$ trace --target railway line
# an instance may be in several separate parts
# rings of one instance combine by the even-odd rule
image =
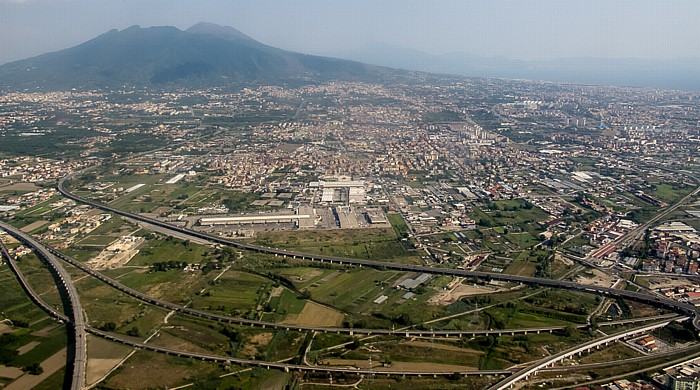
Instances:
[[[671,320],[664,320],[652,324],[630,330],[623,331],[596,339],[575,347],[566,350],[535,362],[516,372],[488,388],[487,390],[504,390],[508,388],[512,388],[515,383],[521,380],[527,380],[530,376],[543,369],[571,356],[589,351],[602,345],[606,345],[617,340],[621,339],[660,328],[669,324]]]
[[[6,229],[13,229],[15,236],[30,245],[39,245],[59,258],[104,283],[134,298],[164,309],[214,321],[245,326],[254,326],[271,329],[303,332],[310,331],[321,333],[330,333],[356,335],[393,335],[407,337],[470,337],[494,335],[513,335],[551,332],[565,329],[565,326],[486,330],[430,330],[402,329],[398,330],[388,329],[364,328],[320,327],[284,324],[240,318],[216,314],[201,310],[198,310],[155,298],[127,286],[95,270],[51,247],[38,242],[30,243],[22,239],[31,237],[30,235],[12,227],[0,224],[0,228]],[[652,317],[638,318],[599,323],[599,326],[613,326],[650,321],[671,317],[674,314],[667,314]],[[579,325],[578,328],[584,328],[589,325]]]
[[[147,303],[172,311],[214,321],[245,326],[252,326],[271,329],[303,332],[310,331],[322,333],[330,333],[354,335],[393,335],[405,337],[470,337],[494,335],[513,335],[552,332],[565,329],[565,326],[554,326],[529,328],[486,330],[458,330],[392,329],[360,328],[326,327],[321,327],[285,324],[247,319],[222,315],[187,307],[155,298],[124,285],[118,281],[90,268],[53,248],[46,248],[61,259],[110,286],[132,297]]]
[[[288,371],[335,373],[341,373],[357,375],[418,376],[440,376],[453,375],[452,373],[438,372],[424,372],[416,371],[408,372],[394,371],[382,369],[358,369],[346,367],[310,366],[305,365],[258,361],[210,354],[195,353],[151,345],[112,333],[105,332],[91,327],[86,327],[86,333],[141,350],[146,350],[169,355],[206,361],[241,365],[251,367],[257,367]],[[34,291],[9,254],[4,246],[0,242],[0,249],[8,261],[10,268],[17,277],[21,285],[32,301],[51,316],[65,322],[70,322],[70,318],[48,304]],[[469,376],[494,376],[511,375],[515,372],[512,368],[502,370],[472,370],[460,372],[460,375]],[[635,362],[649,360],[671,354],[678,354],[684,350],[678,350],[657,356],[646,356],[637,358],[625,359],[624,362]],[[592,364],[578,366],[577,369],[600,367],[611,363],[594,363]],[[545,367],[542,371],[559,371],[567,368],[557,367]],[[657,316],[648,319],[666,318],[669,316]],[[696,347],[688,347],[684,349],[690,351]]]
[[[31,236],[11,226],[0,223],[0,228],[11,231],[15,237],[32,246],[38,246],[64,261],[106,284],[132,297],[147,303],[172,311],[214,321],[245,326],[252,326],[280,330],[289,330],[302,332],[311,331],[322,333],[330,333],[354,335],[393,335],[405,337],[464,337],[513,335],[551,332],[565,330],[566,326],[557,326],[511,329],[479,330],[462,330],[388,329],[325,327],[320,327],[284,324],[227,316],[190,308],[170,302],[155,298],[127,286],[118,281],[90,268],[78,261],[53,248],[44,245],[35,240],[30,242]],[[628,323],[647,321],[647,319],[628,319],[615,322],[609,325],[622,325]],[[588,325],[580,325],[579,328],[584,328]],[[608,323],[600,323],[602,327]]]

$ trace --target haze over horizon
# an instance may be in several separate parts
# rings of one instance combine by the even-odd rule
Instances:
[[[382,65],[450,73],[461,65],[454,54],[521,61],[529,64],[579,58],[616,60],[640,59],[654,63],[672,64],[675,59],[700,58],[700,24],[700,3],[689,0],[665,1],[615,1],[595,0],[584,2],[546,0],[535,2],[508,0],[467,2],[446,0],[430,1],[407,0],[332,2],[319,0],[303,1],[222,1],[155,0],[146,2],[132,0],[0,0],[0,64],[70,47],[91,39],[112,29],[123,29],[133,25],[144,27],[170,25],[183,30],[199,22],[209,22],[233,27],[261,42],[278,48],[310,54],[335,56]],[[399,61],[388,62],[371,55],[379,46],[397,48],[390,53]],[[475,70],[467,69],[465,75],[502,77],[498,73],[469,74]],[[419,60],[404,57],[421,52],[429,55]],[[433,63],[430,69],[413,64],[427,61]],[[669,67],[656,66],[658,73],[669,73]],[[523,78],[542,78],[536,73],[522,74]],[[506,73],[506,77],[519,77],[518,70]]]

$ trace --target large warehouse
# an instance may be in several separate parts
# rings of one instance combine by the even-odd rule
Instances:
[[[230,225],[253,224],[280,223],[288,223],[292,222],[298,224],[303,220],[305,221],[310,219],[311,215],[289,214],[284,215],[269,215],[249,216],[227,217],[223,217],[199,218],[199,224],[203,226]]]

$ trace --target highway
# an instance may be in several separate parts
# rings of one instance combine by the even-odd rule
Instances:
[[[639,239],[651,225],[666,217],[679,208],[695,196],[700,193],[700,186],[693,191],[674,204],[666,208],[649,220],[628,232],[614,241],[604,246],[595,252],[604,252],[605,249],[615,246],[622,249],[630,245]],[[693,175],[685,174],[696,183],[700,183],[700,178]],[[592,257],[590,255],[585,258],[588,259]]]
[[[382,269],[455,276],[462,277],[471,277],[561,288],[599,294],[604,296],[624,298],[667,308],[694,317],[693,323],[700,329],[700,309],[690,304],[676,301],[666,298],[651,296],[647,294],[605,287],[551,279],[494,273],[412,265],[312,254],[255,245],[216,236],[186,228],[178,227],[165,222],[138,214],[124,211],[102,203],[78,197],[66,189],[66,182],[73,178],[75,174],[71,174],[61,179],[58,184],[58,190],[65,196],[78,202],[90,205],[96,208],[161,227],[175,232],[218,244],[285,257],[344,265],[365,266]]]
[[[139,349],[152,351],[169,355],[206,361],[235,364],[247,366],[286,371],[297,371],[352,374],[357,375],[377,375],[426,376],[439,376],[452,375],[452,373],[441,372],[421,371],[402,372],[379,368],[375,369],[358,369],[351,367],[311,366],[235,358],[226,356],[188,352],[147,344],[119,335],[102,331],[89,327],[85,327],[85,331],[99,337]],[[50,305],[44,302],[33,290],[24,277],[3,245],[0,243],[1,252],[7,259],[10,267],[31,299],[50,315],[65,322],[72,321],[69,317],[57,311]],[[513,369],[503,370],[467,370],[459,373],[464,376],[475,375],[481,376],[496,375],[513,375]],[[668,315],[645,318],[645,320],[654,320],[662,318],[668,319]],[[19,239],[23,240],[28,234],[19,231]],[[33,245],[39,245],[38,251],[41,245],[34,240]],[[503,330],[503,334],[508,334],[511,330]],[[641,319],[634,319],[630,321],[637,321]],[[636,359],[647,359],[647,357]],[[605,322],[600,325],[607,325]],[[33,244],[25,241],[29,245]],[[5,224],[1,225],[4,229]]]
[[[45,250],[52,252],[55,256],[108,285],[126,294],[144,302],[172,311],[214,321],[249,326],[254,326],[279,330],[312,331],[323,333],[331,333],[356,335],[394,335],[406,337],[469,337],[493,335],[512,335],[551,332],[565,329],[565,326],[558,326],[527,328],[487,330],[424,330],[405,329],[395,330],[391,329],[323,327],[283,324],[247,319],[216,314],[205,311],[190,308],[170,302],[158,299],[124,285],[118,281],[90,268],[76,260],[51,247],[35,241],[35,244],[41,245]],[[638,318],[599,323],[599,326],[610,326],[649,321],[675,316],[672,314],[667,314],[652,317]],[[30,237],[30,235],[18,230],[17,234],[23,237]],[[589,325],[579,325],[578,328],[584,328]]]
[[[155,298],[124,285],[117,281],[97,271],[91,269],[80,262],[52,248],[32,239],[32,236],[10,226],[0,223],[0,228],[7,230],[12,229],[12,235],[32,248],[49,252],[84,272],[110,286],[126,294],[144,302],[172,311],[214,321],[240,325],[300,332],[313,331],[321,333],[331,333],[355,335],[393,335],[405,337],[471,337],[493,335],[513,335],[551,332],[565,329],[565,326],[558,326],[512,329],[482,330],[428,330],[406,329],[397,330],[391,329],[375,329],[328,327],[320,327],[284,324],[233,317],[211,313],[206,311],[198,310]]]
[[[407,337],[470,337],[494,335],[513,335],[551,332],[565,329],[565,326],[558,326],[527,328],[487,330],[427,330],[405,329],[395,330],[391,329],[323,327],[283,324],[271,322],[253,320],[216,314],[205,311],[190,308],[170,302],[158,299],[124,285],[118,281],[88,267],[82,263],[70,257],[51,247],[37,241],[30,242],[31,235],[20,230],[14,229],[15,236],[33,248],[38,245],[42,249],[50,252],[55,256],[108,285],[126,294],[144,302],[172,311],[214,321],[247,326],[254,326],[279,330],[290,330],[303,332],[308,331],[355,335],[393,335]],[[662,315],[653,317],[630,319],[600,323],[599,326],[625,325],[629,323],[642,322],[665,318],[674,315]],[[588,325],[579,325],[578,328],[584,328]]]
[[[3,257],[7,259],[7,263],[10,269],[16,276],[21,286],[32,301],[43,310],[52,317],[65,323],[72,321],[68,316],[56,310],[42,299],[39,296],[33,289],[17,266],[14,259],[10,254],[2,241],[0,241],[0,252]]]
[[[605,336],[597,339],[569,349],[540,360],[526,367],[488,388],[488,390],[502,390],[513,387],[516,382],[525,379],[546,367],[574,355],[589,351],[602,345],[606,345],[619,339],[646,332],[663,327],[669,324],[670,320],[663,321],[630,330],[619,332],[609,336]]]
[[[278,369],[286,372],[293,371],[313,372],[336,373],[340,373],[360,375],[384,375],[389,376],[393,375],[408,376],[451,376],[455,372],[435,371],[399,371],[386,369],[381,367],[369,369],[360,369],[352,367],[332,366],[309,366],[305,365],[276,362],[269,362],[191,352],[186,352],[143,343],[92,328],[89,329],[91,333],[109,340],[117,342],[137,348],[177,356],[222,363],[237,364],[245,366],[255,366],[267,369]],[[513,372],[510,370],[473,370],[459,371],[460,375],[466,376],[507,375]]]
[[[25,242],[33,248],[38,257],[46,262],[50,270],[61,283],[58,287],[70,304],[69,308],[64,308],[68,313],[68,317],[63,319],[72,325],[72,331],[73,341],[73,362],[67,366],[66,370],[71,376],[70,390],[79,390],[84,388],[87,358],[87,347],[85,318],[77,291],[68,273],[59,261],[47,250],[30,235],[24,233],[0,221],[0,227],[16,238]],[[22,286],[33,298],[36,303],[40,301],[27,282],[21,277]],[[8,259],[8,264],[13,263],[13,261],[3,244],[2,252]],[[18,276],[19,270],[14,263],[12,266]]]
[[[453,375],[453,372],[435,371],[398,371],[386,369],[380,367],[371,369],[359,369],[352,367],[311,366],[276,362],[270,362],[210,354],[182,351],[149,344],[116,334],[102,331],[91,327],[85,327],[82,341],[86,341],[85,334],[89,333],[102,338],[139,349],[152,351],[180,357],[189,358],[212,362],[235,364],[247,366],[281,370],[286,372],[293,371],[334,373],[342,373],[358,375],[377,375],[426,376],[446,376]],[[31,287],[25,277],[16,265],[12,257],[7,251],[4,245],[0,241],[0,251],[8,260],[9,267],[15,274],[24,290],[35,303],[53,317],[68,323],[72,321],[70,317],[61,313],[44,301]],[[466,370],[459,373],[464,376],[508,375],[513,371],[507,370]],[[82,389],[82,383],[74,384],[71,389]],[[74,374],[72,378],[78,378]]]

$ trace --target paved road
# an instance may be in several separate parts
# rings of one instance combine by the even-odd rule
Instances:
[[[553,364],[576,354],[582,353],[625,337],[647,332],[668,325],[670,320],[663,321],[630,330],[620,332],[594,340],[558,353],[536,362],[526,367],[488,388],[488,390],[503,390],[508,388],[512,388],[514,384],[521,380],[527,379],[538,371]]]
[[[30,236],[0,221],[0,227],[16,238],[25,242],[32,247],[37,255],[48,264],[50,269],[62,284],[57,288],[68,300],[70,307],[63,309],[68,311],[68,316],[63,317],[56,315],[56,317],[71,324],[74,342],[73,349],[73,362],[67,366],[67,375],[71,374],[71,382],[70,389],[79,390],[84,387],[87,358],[87,349],[85,319],[77,291],[69,275],[60,262],[46,249]],[[35,302],[43,302],[38,298],[22,275],[3,244],[2,252],[15,272],[26,292],[30,294]],[[44,303],[40,306],[49,306]]]
[[[312,254],[250,244],[208,234],[185,228],[175,226],[165,222],[138,214],[124,211],[102,203],[78,197],[66,189],[66,181],[71,180],[75,174],[71,174],[60,180],[57,189],[65,196],[76,201],[107,211],[141,221],[196,238],[205,239],[213,243],[236,247],[241,249],[306,260],[377,268],[403,271],[478,278],[570,289],[609,296],[630,299],[658,306],[666,307],[675,311],[694,317],[693,323],[700,329],[700,309],[690,304],[676,301],[668,298],[656,297],[641,293],[598,286],[551,279],[494,273],[412,265]]]
[[[216,314],[205,311],[198,310],[155,298],[125,285],[116,280],[88,267],[84,264],[68,256],[53,248],[35,241],[32,245],[38,245],[73,266],[124,293],[142,301],[171,311],[186,314],[219,322],[233,323],[243,325],[283,330],[312,331],[323,333],[335,333],[368,335],[375,334],[393,335],[409,337],[430,337],[434,336],[453,337],[471,337],[489,335],[510,335],[549,332],[565,329],[565,326],[558,326],[508,329],[484,330],[420,330],[404,328],[395,330],[391,329],[374,329],[306,326],[285,324],[247,319]],[[651,317],[621,320],[608,323],[604,322],[598,326],[618,325],[655,320],[668,317],[674,315],[664,315]],[[20,236],[24,238],[32,237],[28,234],[18,230]],[[578,328],[584,328],[588,325],[579,325]]]
[[[448,330],[388,329],[374,329],[308,326],[284,324],[233,317],[211,313],[206,311],[198,310],[155,298],[124,285],[118,281],[88,267],[82,263],[62,253],[35,240],[29,241],[32,236],[16,229],[18,239],[26,243],[32,248],[44,250],[67,262],[73,266],[124,293],[142,301],[175,312],[216,321],[241,325],[282,330],[291,330],[303,332],[308,331],[327,333],[370,335],[374,334],[393,335],[408,337],[430,337],[434,336],[451,337],[471,337],[489,335],[512,335],[551,332],[565,329],[565,326],[558,326],[527,328],[491,330]]]
[[[630,245],[642,237],[647,229],[653,224],[664,218],[682,206],[696,195],[700,193],[700,186],[693,191],[674,204],[666,208],[644,223],[626,233],[613,242],[606,245],[595,252],[601,252],[605,249],[614,246],[621,248],[624,248]],[[700,178],[693,175],[686,175],[697,183],[700,183]],[[589,255],[585,258],[588,259],[594,257]]]
[[[451,373],[423,371],[400,372],[380,368],[368,370],[364,370],[346,367],[311,366],[250,360],[209,354],[194,353],[156,346],[144,343],[116,334],[105,332],[86,326],[85,331],[96,336],[133,347],[176,356],[215,362],[222,362],[287,371],[326,372],[331,373],[342,373],[360,375],[397,375],[420,376],[437,376],[452,375]],[[33,290],[0,242],[0,248],[8,260],[8,264],[17,276],[22,286],[34,302],[51,315],[66,322],[70,321],[69,317],[57,311],[50,305],[44,302]],[[464,376],[475,375],[483,376],[488,375],[509,375],[514,373],[512,369],[504,370],[468,370],[459,373]],[[647,320],[655,319],[658,317],[651,317]],[[650,357],[642,357],[647,360]]]
[[[235,364],[272,369],[277,369],[285,371],[325,372],[330,373],[342,373],[360,375],[389,375],[422,376],[445,376],[452,375],[452,372],[423,371],[394,371],[382,368],[370,369],[358,369],[351,367],[311,366],[278,362],[270,362],[238,358],[211,354],[182,351],[144,343],[121,335],[106,332],[90,327],[85,327],[85,332],[103,338],[139,349],[153,351],[179,357],[190,358],[206,361]],[[71,318],[60,312],[46,302],[34,291],[5,248],[0,241],[0,250],[7,259],[11,269],[15,274],[28,295],[35,303],[52,316],[66,322],[70,322]],[[512,370],[466,370],[459,373],[465,376],[503,375],[510,374]],[[72,389],[80,389],[80,387],[72,387]]]

